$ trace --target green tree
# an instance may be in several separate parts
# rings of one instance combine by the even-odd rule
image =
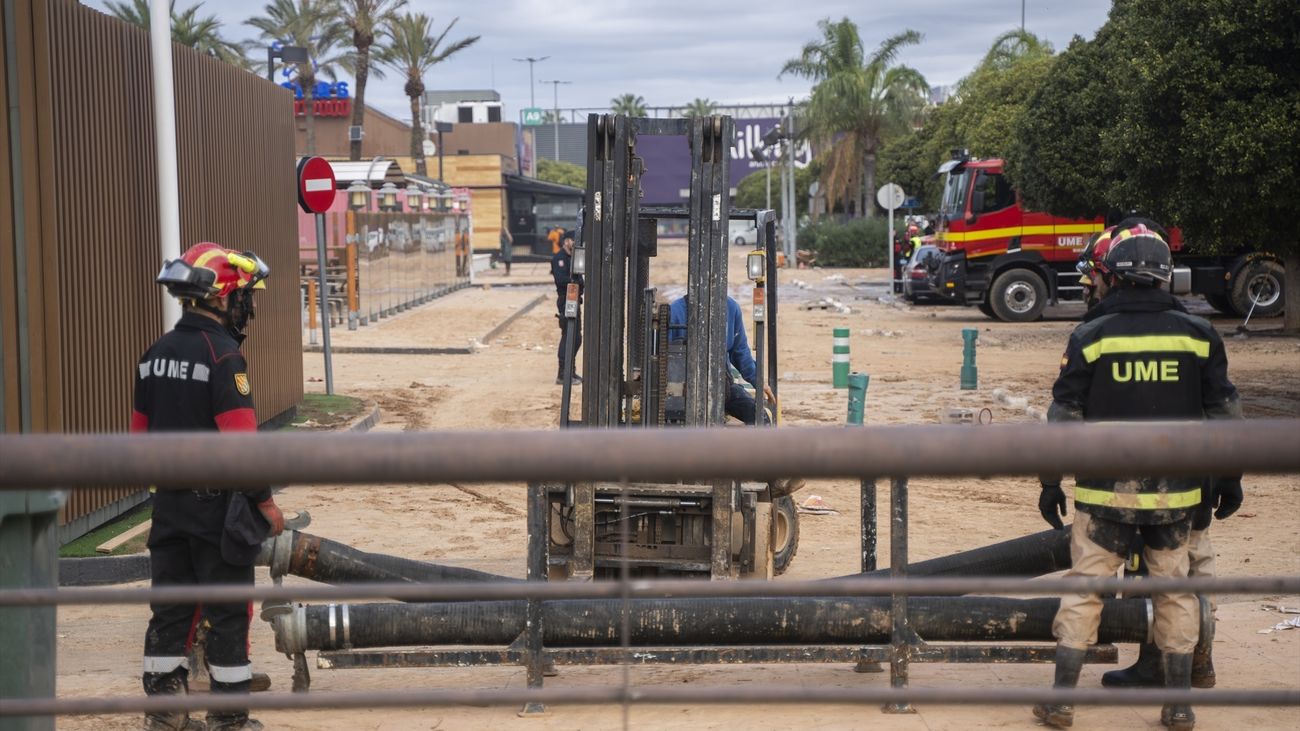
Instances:
[[[364,126],[365,97],[368,80],[372,73],[378,78],[383,78],[380,67],[372,64],[372,48],[376,54],[376,61],[382,61],[385,48],[374,46],[383,26],[395,18],[397,11],[405,7],[407,0],[340,0],[341,21],[351,33],[352,44],[355,50],[353,65],[354,77],[353,101],[351,119],[351,126],[360,127]],[[361,160],[362,140],[350,140],[349,159],[355,161]]]
[[[424,75],[434,66],[477,42],[481,36],[471,36],[444,44],[446,37],[459,19],[455,18],[435,37],[431,31],[432,21],[426,14],[409,12],[388,22],[385,33],[390,48],[384,62],[405,77],[404,92],[409,99],[412,120],[411,131],[411,156],[416,160],[416,174],[426,175],[427,171],[422,142],[425,138],[420,112],[421,101],[425,92]]]
[[[645,101],[642,96],[627,93],[610,100],[611,110],[614,114],[619,114],[634,117],[644,117],[647,111]]]
[[[171,18],[171,35],[173,41],[195,49],[205,54],[244,69],[250,68],[243,44],[223,37],[220,32],[222,24],[214,15],[198,16],[203,3],[199,3],[178,14],[175,8],[176,0],[171,0],[169,7]],[[150,27],[150,5],[148,0],[136,0],[117,2],[110,0],[106,5],[110,13],[121,20],[146,29]]]
[[[894,64],[901,48],[919,43],[922,36],[912,29],[888,38],[868,57],[855,24],[846,17],[837,23],[826,19],[818,23],[822,38],[805,45],[799,57],[787,61],[780,75],[791,74],[816,81],[807,104],[802,105],[803,127],[799,136],[812,140],[824,162],[822,181],[830,201],[853,203],[858,215],[873,216],[877,156],[888,139],[905,133],[916,119],[929,88],[923,76],[913,68]]]
[[[1295,172],[1300,166],[1300,68],[1295,51],[1300,34],[1300,19],[1291,0],[1217,0],[1199,3],[1167,3],[1154,0],[1117,0],[1108,20],[1092,41],[1076,40],[1061,57],[1016,129],[1011,168],[1027,201],[1056,212],[1076,213],[1139,209],[1165,224],[1180,226],[1189,245],[1197,251],[1232,251],[1245,244],[1281,254],[1286,266],[1286,329],[1300,332],[1300,221],[1295,214]]]
[[[938,208],[943,181],[933,176],[939,164],[951,158],[953,148],[965,148],[978,158],[1002,157],[1006,154],[1010,140],[1007,131],[1015,126],[1054,63],[1050,45],[1030,33],[1015,30],[999,35],[979,65],[958,83],[955,93],[946,103],[925,110],[923,125],[912,133],[892,140],[881,153],[881,172],[883,177],[899,184],[910,194],[921,198],[928,209]]]
[[[540,157],[537,161],[536,177],[541,180],[586,189],[587,173],[584,167],[570,163]]]
[[[706,98],[696,98],[685,106],[682,112],[682,116],[686,118],[705,117],[715,115],[718,104]]]
[[[742,208],[762,209],[767,207],[767,172],[761,169],[746,176],[736,184],[737,193],[732,202],[733,207]],[[796,167],[795,176],[796,219],[808,214],[809,187],[817,176],[817,172],[813,166],[801,168]],[[772,208],[779,209],[780,203],[780,169],[774,165],[771,180]]]
[[[564,113],[556,110],[543,110],[542,121],[544,125],[549,125],[558,123],[562,124],[566,123]]]
[[[346,36],[346,28],[338,19],[340,10],[335,0],[273,0],[264,7],[265,15],[249,19],[246,23],[259,30],[264,41],[307,48],[309,61],[297,65],[293,79],[302,90],[305,107],[306,151],[308,155],[314,154],[316,141],[313,97],[316,83],[320,77],[336,81],[338,68],[351,68],[351,55],[342,49]]]

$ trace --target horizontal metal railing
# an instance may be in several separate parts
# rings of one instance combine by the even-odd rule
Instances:
[[[1300,473],[1300,420],[1144,424],[870,427],[773,430],[567,430],[559,432],[459,432],[353,435],[0,435],[0,489],[60,488],[165,481],[169,487],[236,487],[260,484],[353,484],[500,481],[621,481],[787,476],[840,477],[1073,474],[1112,476],[1139,474],[1198,475],[1249,473]],[[1199,691],[1020,688],[948,688],[632,687],[625,670],[622,686],[604,687],[344,692],[242,696],[0,699],[0,717],[209,709],[287,710],[519,704],[741,703],[944,704],[1060,703],[1134,706],[1186,701],[1201,705],[1300,706],[1300,689]],[[412,601],[517,600],[671,597],[935,596],[1001,592],[1024,595],[1124,591],[1133,583],[1117,578],[1048,579],[923,577],[764,582],[719,582],[624,580],[587,583],[370,584],[339,586],[192,586],[149,589],[0,588],[0,607],[197,601],[389,599]],[[1274,594],[1300,593],[1300,576],[1142,580],[1143,591]],[[236,457],[213,461],[213,453]]]
[[[145,588],[0,589],[0,606],[89,605],[196,602],[219,603],[254,601],[324,601],[385,599],[423,602],[655,598],[855,597],[899,594],[937,596],[1002,593],[1029,596],[1054,596],[1069,593],[1118,593],[1135,589],[1136,579],[1072,577],[1030,580],[1010,577],[922,577],[902,579],[876,577],[768,582],[708,582],[696,580],[615,580],[595,582],[495,582],[428,584],[404,583],[373,583],[327,586],[300,586],[194,585]],[[1300,593],[1300,576],[1192,578],[1182,579],[1143,577],[1140,585],[1143,594],[1176,591],[1210,594],[1279,594]]]
[[[961,425],[783,429],[714,429],[513,431],[303,435],[297,434],[0,435],[0,490],[158,483],[163,475],[168,486],[223,488],[261,484],[346,484],[528,481],[657,480],[777,477],[977,476],[1082,473],[1099,477],[1150,474],[1184,476],[1253,473],[1300,473],[1300,420],[1252,420],[1244,421],[1105,424],[1017,424],[973,428]]]

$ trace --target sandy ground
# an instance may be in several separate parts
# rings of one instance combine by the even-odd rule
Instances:
[[[883,303],[885,272],[878,270],[805,270],[783,272],[780,344],[783,425],[843,424],[846,394],[831,388],[831,329],[851,327],[853,368],[872,374],[867,403],[867,423],[933,423],[947,406],[989,407],[997,423],[1030,420],[1023,409],[1004,409],[991,394],[999,388],[1045,409],[1061,352],[1080,310],[1063,307],[1038,324],[1012,325],[990,321],[973,309]],[[339,391],[374,400],[384,412],[377,430],[557,428],[560,388],[554,385],[557,333],[546,264],[516,264],[508,280],[500,270],[479,273],[477,286],[351,332],[335,329],[335,344],[414,347],[467,345],[541,294],[548,298],[471,355],[336,355],[333,374]],[[370,550],[463,565],[513,575],[524,574],[524,496],[520,485],[390,486],[380,491],[294,485],[278,498],[284,508],[311,511],[311,532]],[[911,490],[911,556],[919,561],[1041,530],[1035,479],[969,480],[914,480]],[[924,706],[914,716],[885,716],[872,707],[802,706],[633,707],[626,727],[638,729],[738,728],[839,728],[938,729],[1029,728],[1036,725],[1027,708]],[[148,614],[146,607],[68,608],[59,611],[59,691],[60,696],[138,694],[138,658]],[[1300,574],[1300,515],[1296,476],[1246,477],[1246,503],[1238,515],[1214,527],[1220,573],[1234,575]],[[1220,688],[1300,686],[1300,631],[1258,634],[1283,618],[1264,603],[1300,606],[1300,597],[1221,597],[1216,652]],[[262,713],[270,729],[616,728],[625,725],[622,707],[555,707],[546,719],[518,720],[514,708],[455,708],[362,712]],[[1241,391],[1250,417],[1300,416],[1300,346],[1293,338],[1228,339],[1231,375]],[[857,570],[857,483],[818,480],[800,495],[819,494],[840,514],[801,517],[803,536],[788,578],[832,577]],[[858,675],[842,664],[785,666],[632,668],[634,685],[775,683],[805,687],[883,687],[888,675]],[[463,670],[314,671],[313,691],[440,687],[523,687],[522,668],[488,668]],[[1011,687],[1048,685],[1049,666],[912,666],[914,686]],[[1300,710],[1198,708],[1199,728],[1300,728]],[[1158,709],[1083,708],[1075,728],[1159,728]],[[292,664],[275,653],[269,625],[257,621],[253,633],[255,665],[272,675],[276,690],[288,689]],[[670,296],[683,290],[685,247],[664,241],[651,281]],[[958,390],[963,327],[980,329],[978,391]],[[622,681],[619,668],[566,669],[551,685],[616,684]],[[62,718],[60,729],[133,729],[135,721],[125,717]],[[732,254],[732,295],[746,300],[742,249]],[[308,390],[321,390],[322,355],[304,355]],[[800,306],[830,296],[852,308],[849,314]],[[1095,688],[1105,667],[1088,667],[1081,685]],[[1237,322],[1219,319],[1220,331],[1231,331]],[[1120,657],[1126,664],[1136,649],[1125,646]],[[879,541],[887,547],[888,525],[883,523]]]

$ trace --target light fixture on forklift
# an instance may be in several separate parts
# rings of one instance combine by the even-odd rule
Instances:
[[[582,275],[586,274],[586,266],[585,247],[580,246],[576,246],[573,251],[571,268],[572,274]]]
[[[766,253],[762,250],[753,250],[747,256],[747,273],[749,279],[756,282],[761,280],[765,277],[766,269]]]

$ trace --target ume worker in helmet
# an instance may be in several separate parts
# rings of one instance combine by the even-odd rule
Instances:
[[[248,365],[239,350],[247,323],[253,316],[253,292],[264,287],[270,270],[254,253],[230,251],[214,243],[200,243],[187,250],[181,258],[165,262],[156,280],[184,304],[184,313],[173,329],[154,343],[137,363],[131,431],[136,432],[181,431],[253,431],[257,430]],[[254,584],[253,564],[262,540],[283,530],[284,519],[267,486],[241,491],[206,489],[168,489],[161,484],[154,498],[153,521],[148,541],[153,585]],[[144,648],[143,687],[148,695],[174,695],[188,692],[187,639],[198,613],[195,603],[153,605]],[[212,693],[247,693],[252,677],[247,646],[252,603],[204,604],[202,610],[211,624],[206,650]],[[185,712],[147,713],[144,728],[157,731],[203,730],[204,726]],[[263,726],[244,711],[220,711],[207,714],[208,731],[258,730]],[[214,452],[214,463],[231,457]]]
[[[1093,241],[1088,278],[1098,302],[1070,338],[1053,391],[1048,421],[1124,421],[1240,418],[1237,391],[1227,376],[1227,362],[1222,339],[1206,320],[1187,314],[1164,287],[1171,279],[1171,252],[1161,233],[1140,223],[1115,229],[1101,247]],[[1105,479],[1076,477],[1075,504],[1077,512],[1071,534],[1072,568],[1066,576],[1113,576],[1125,562],[1132,539],[1139,533],[1144,541],[1144,556],[1152,576],[1187,577],[1189,569],[1189,546],[1194,516],[1217,504],[1219,518],[1231,514],[1241,503],[1240,480],[1214,482],[1200,478],[1140,477]],[[1167,688],[1189,688],[1200,623],[1199,602],[1190,591],[1155,594],[1154,641],[1163,655],[1163,678]],[[1096,594],[1064,595],[1052,628],[1057,640],[1055,688],[1075,688],[1088,646],[1096,643],[1102,603]],[[1043,476],[1039,510],[1058,529],[1066,509],[1059,476]],[[1050,727],[1065,728],[1073,724],[1074,706],[1046,704],[1033,707],[1034,715]],[[1194,729],[1195,717],[1189,705],[1166,704],[1160,718],[1165,727],[1183,731]]]

